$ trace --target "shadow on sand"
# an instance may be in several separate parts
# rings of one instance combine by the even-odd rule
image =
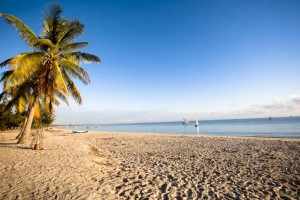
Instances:
[[[10,142],[0,142],[0,146],[5,146],[16,145],[16,143]]]
[[[20,146],[15,142],[7,141],[9,142],[0,142],[0,148],[9,148],[24,149],[33,149],[28,146]]]

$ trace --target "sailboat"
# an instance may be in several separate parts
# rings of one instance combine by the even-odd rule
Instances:
[[[272,120],[272,117],[270,116],[269,115],[268,120]]]
[[[198,120],[195,121],[195,126],[196,128],[200,126],[199,125]]]
[[[188,125],[189,124],[189,120],[185,119],[183,119],[183,123],[184,125]]]

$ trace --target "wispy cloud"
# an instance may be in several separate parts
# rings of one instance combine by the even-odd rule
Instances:
[[[292,95],[291,98],[291,100],[295,105],[300,106],[300,95]]]
[[[293,95],[287,100],[281,100],[283,99],[275,98],[271,103],[261,104],[257,104],[250,106],[250,108],[245,110],[254,113],[274,113],[291,112],[300,111],[300,95]]]
[[[300,95],[292,95],[286,100],[278,98],[274,98],[271,102],[261,103],[251,105],[247,105],[242,108],[229,110],[221,112],[201,113],[202,117],[210,119],[225,118],[243,118],[262,117],[266,117],[270,115],[275,116],[281,116],[300,115]],[[200,113],[197,114],[200,116]]]

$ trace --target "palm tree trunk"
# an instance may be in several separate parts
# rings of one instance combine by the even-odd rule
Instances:
[[[31,107],[30,106],[28,112],[29,114],[27,118],[27,122],[26,120],[24,127],[23,128],[23,132],[20,137],[17,143],[18,144],[24,144],[26,141],[30,133],[31,127],[32,124],[35,111],[35,108],[37,103],[37,99],[36,97]]]
[[[22,126],[22,128],[20,132],[16,138],[14,139],[21,139],[19,138],[23,135],[25,128],[26,125],[28,120],[28,116],[26,116],[25,120]]]

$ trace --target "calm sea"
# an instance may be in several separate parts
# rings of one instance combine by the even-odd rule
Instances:
[[[300,117],[279,117],[268,120],[267,118],[245,119],[221,120],[207,120],[199,121],[199,126],[198,130],[195,126],[195,121],[190,121],[189,125],[185,125],[181,122],[171,122],[149,123],[126,124],[106,125],[91,125],[73,126],[68,128],[77,129],[83,129],[91,131],[100,131],[123,132],[145,133],[166,134],[195,135],[199,134],[200,135],[227,136],[242,136],[265,137],[273,137],[300,138]]]

